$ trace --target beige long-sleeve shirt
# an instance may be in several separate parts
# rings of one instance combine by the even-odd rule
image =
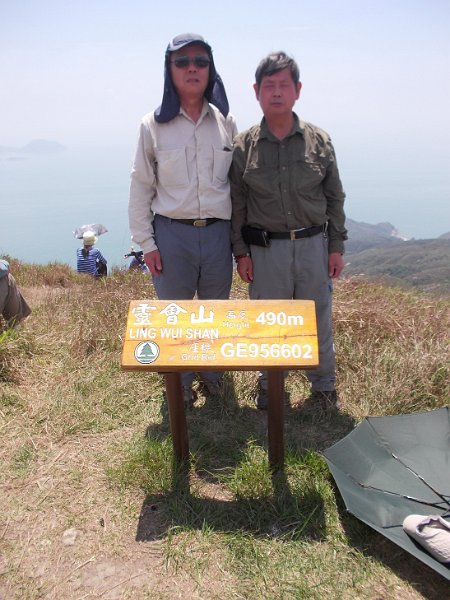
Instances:
[[[154,239],[153,222],[155,213],[175,219],[219,218],[227,220],[231,219],[231,204],[228,174],[232,159],[233,139],[238,132],[233,116],[224,117],[217,108],[205,101],[200,119],[194,123],[181,108],[179,115],[167,123],[156,123],[153,111],[142,119],[131,177],[129,205],[129,222],[132,239],[146,253],[157,249]]]

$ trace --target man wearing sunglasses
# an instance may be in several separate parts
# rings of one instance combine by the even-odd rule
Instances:
[[[232,157],[233,139],[237,132],[235,120],[229,113],[228,102],[222,80],[216,71],[210,45],[199,34],[187,33],[176,36],[168,45],[165,56],[164,75],[164,91],[161,105],[142,119],[131,177],[129,208],[129,222],[133,241],[141,247],[159,299],[227,299],[230,293],[232,276],[232,260],[230,236],[231,204],[228,173]],[[219,395],[222,388],[222,372],[201,372],[200,388],[205,395]],[[185,406],[192,407],[197,394],[192,387],[195,373],[182,373],[182,381]]]
[[[256,71],[254,89],[264,115],[262,122],[237,136],[230,175],[233,207],[232,224],[233,249],[240,277],[249,284],[249,294],[252,299],[306,299],[315,301],[319,350],[319,368],[306,371],[312,390],[309,402],[311,408],[333,412],[340,408],[335,388],[335,359],[332,334],[331,301],[332,280],[340,275],[344,265],[342,256],[347,235],[345,227],[344,200],[345,196],[339,175],[333,146],[327,133],[315,126],[299,119],[292,109],[300,95],[301,85],[297,63],[283,52],[271,54],[262,60]],[[259,388],[255,401],[258,409],[266,409],[268,404],[267,374],[260,373]]]

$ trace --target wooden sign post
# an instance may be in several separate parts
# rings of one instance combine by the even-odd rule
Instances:
[[[318,350],[315,306],[313,301],[300,300],[139,300],[130,302],[121,363],[123,370],[144,370],[165,373],[169,416],[175,456],[178,461],[187,461],[189,454],[187,426],[182,394],[180,373],[184,371],[231,370],[268,370],[268,435],[269,459],[271,466],[281,468],[284,460],[283,428],[284,390],[283,369],[310,369],[318,366]]]

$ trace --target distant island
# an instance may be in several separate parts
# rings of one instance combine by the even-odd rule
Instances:
[[[20,158],[24,158],[30,155],[39,155],[59,153],[66,150],[66,147],[56,141],[41,139],[35,139],[37,140],[32,140],[22,147],[0,146],[0,157],[1,157],[7,160],[12,160]]]

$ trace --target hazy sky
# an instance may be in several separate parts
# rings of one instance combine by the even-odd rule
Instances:
[[[20,146],[35,138],[56,140],[68,147],[103,147],[127,156],[133,154],[140,117],[160,103],[162,91],[163,55],[168,42],[174,35],[191,30],[202,34],[213,47],[216,66],[226,85],[231,108],[241,130],[260,120],[261,114],[252,89],[254,71],[260,59],[271,50],[284,49],[299,61],[303,88],[296,110],[302,118],[322,127],[332,135],[347,196],[347,212],[350,217],[372,223],[391,221],[407,235],[432,238],[450,230],[450,40],[450,0],[303,0],[200,2],[195,0],[159,2],[131,0],[0,0],[0,145]]]

